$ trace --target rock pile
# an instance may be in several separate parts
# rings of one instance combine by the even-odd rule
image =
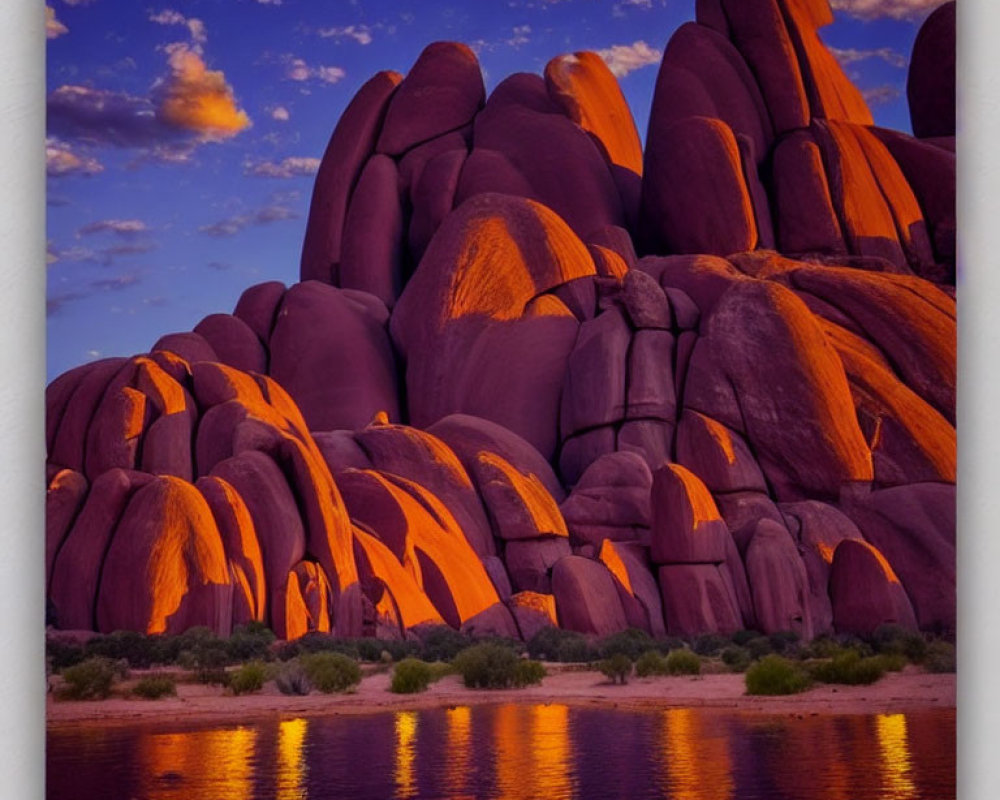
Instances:
[[[698,0],[696,21],[676,30],[662,57],[644,154],[625,100],[604,63],[592,53],[559,56],[540,75],[513,74],[486,97],[476,56],[462,44],[427,46],[407,76],[379,72],[354,97],[332,135],[315,183],[298,285],[267,283],[247,288],[232,314],[212,314],[191,332],[163,336],[147,355],[88,363],[57,378],[47,389],[47,591],[59,627],[177,632],[197,624],[222,632],[257,619],[288,639],[312,630],[402,638],[428,624],[526,638],[549,624],[600,636],[636,626],[656,636],[738,631],[868,632],[885,622],[940,632],[955,625],[955,333],[954,92],[935,65],[954,56],[954,3],[932,14],[917,40],[908,90],[917,138],[873,127],[870,112],[816,32],[833,19],[826,0]]]

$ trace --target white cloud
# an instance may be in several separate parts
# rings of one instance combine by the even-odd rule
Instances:
[[[639,40],[630,45],[614,45],[608,48],[595,51],[603,59],[612,73],[617,77],[624,77],[633,71],[643,67],[660,63],[662,55],[661,51],[651,47],[644,41]]]
[[[53,7],[45,5],[45,27],[47,39],[54,39],[69,32],[68,28],[60,21],[56,17],[56,13]]]
[[[74,152],[68,143],[49,137],[46,141],[46,172],[49,177],[59,177],[72,174],[92,175],[103,171],[103,165],[95,158]]]
[[[652,0],[621,0],[612,6],[612,15],[616,17],[625,17],[625,9],[630,8],[637,8],[647,10],[652,9]]]
[[[258,177],[279,178],[288,178],[314,175],[320,166],[320,159],[311,157],[288,157],[279,162],[269,162],[247,163],[244,169],[245,174]]]
[[[129,238],[150,230],[144,221],[136,219],[106,219],[86,224],[78,231],[78,235],[89,235],[106,232]]]
[[[942,4],[946,0],[831,0],[831,6],[834,10],[843,11],[853,16],[865,19],[888,17],[895,19],[916,18],[922,17]]]
[[[274,108],[270,111],[270,115],[273,120],[284,122],[290,120],[290,114],[287,108],[279,106]]]
[[[511,47],[517,48],[530,42],[530,37],[531,29],[530,25],[524,24],[525,25],[515,26],[512,30],[513,36],[505,41]]]
[[[294,219],[299,216],[295,211],[280,205],[270,205],[249,213],[230,217],[213,224],[200,227],[198,231],[213,237],[222,237],[233,236],[248,227],[272,223],[278,221]]]
[[[829,47],[830,51],[840,63],[844,66],[865,60],[876,58],[884,61],[893,67],[904,68],[908,62],[904,55],[888,47],[875,49],[861,50],[853,48],[842,49],[834,47]]]
[[[291,80],[299,82],[307,81],[314,78],[327,83],[336,83],[346,76],[346,72],[341,67],[321,66],[312,67],[301,58],[286,55],[286,77]]]
[[[862,96],[869,105],[874,106],[887,104],[900,97],[902,93],[899,87],[888,85],[884,85],[862,90]]]
[[[322,38],[332,38],[339,41],[340,40],[350,38],[362,45],[370,44],[373,40],[370,27],[362,24],[337,27],[324,28],[317,30],[317,34]]]
[[[177,11],[170,9],[165,9],[157,14],[150,13],[149,20],[160,25],[182,25],[187,27],[193,42],[197,46],[207,43],[207,35],[204,24],[200,19],[185,17]]]

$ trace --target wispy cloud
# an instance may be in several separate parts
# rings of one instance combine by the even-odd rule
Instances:
[[[110,233],[127,238],[133,238],[138,235],[149,231],[149,227],[142,220],[134,219],[107,219],[88,223],[79,229],[78,235],[83,236],[104,233]]]
[[[321,28],[317,30],[317,34],[322,38],[331,38],[337,41],[352,39],[362,45],[368,45],[373,41],[372,30],[369,26],[361,24],[338,27]]]
[[[844,49],[833,47],[829,47],[830,52],[834,55],[841,65],[846,66],[854,63],[871,59],[879,59],[894,67],[905,68],[908,63],[906,56],[888,47],[884,47],[876,49],[860,49],[850,48]]]
[[[316,79],[322,82],[333,84],[338,82],[346,76],[345,70],[335,66],[310,66],[304,59],[287,54],[283,59],[286,66],[285,75],[288,79],[299,82],[304,82],[312,79]]]
[[[869,105],[877,106],[889,103],[900,97],[902,93],[899,87],[887,85],[880,86],[862,90],[862,96]]]
[[[150,13],[149,20],[159,25],[181,25],[187,27],[193,43],[197,45],[204,45],[207,41],[207,33],[203,22],[196,18],[188,18],[173,9],[166,9],[156,14]]]
[[[525,23],[524,25],[516,26],[512,29],[512,36],[505,41],[506,44],[516,49],[530,42],[531,26]]]
[[[244,165],[244,174],[257,177],[278,178],[288,178],[314,175],[320,166],[320,159],[312,157],[288,157],[278,162],[249,162]]]
[[[925,15],[942,4],[946,0],[831,0],[831,6],[834,10],[843,11],[853,16],[866,19],[882,18],[886,17],[895,19],[918,18]]]
[[[290,120],[290,113],[286,107],[278,106],[270,110],[270,115],[273,120],[284,122]]]
[[[262,225],[284,220],[288,220],[298,218],[298,213],[284,206],[278,205],[270,205],[250,213],[233,216],[210,225],[200,227],[199,231],[207,235],[218,238],[232,236],[249,227]]]
[[[56,17],[56,13],[53,7],[45,5],[45,27],[47,39],[54,39],[69,32],[69,29],[60,21]]]
[[[653,6],[652,0],[620,0],[612,6],[612,15],[616,17],[625,17],[627,9],[634,8],[645,10],[650,10]]]
[[[92,175],[103,171],[104,167],[97,159],[91,156],[74,152],[70,144],[51,137],[46,139],[46,174],[51,177],[59,177],[76,174],[87,175]]]
[[[613,45],[608,48],[595,51],[603,59],[612,73],[617,77],[623,77],[636,70],[651,65],[658,64],[662,56],[661,51],[649,46],[645,41],[639,40],[630,45]]]

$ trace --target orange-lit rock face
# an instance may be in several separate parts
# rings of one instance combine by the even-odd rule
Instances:
[[[865,634],[875,630],[881,624],[896,624],[912,629],[916,629],[916,619],[909,599],[899,579],[882,553],[867,541],[845,540],[836,547],[830,575],[830,594],[833,610],[833,622],[838,632]]]
[[[570,279],[595,273],[593,263],[585,247],[560,218],[543,205],[526,199],[504,195],[486,194],[473,197],[449,216],[437,233],[400,299],[391,321],[392,337],[406,354],[411,347],[431,346],[432,337],[450,321],[473,315],[499,320],[518,319],[532,297]]]
[[[545,77],[549,95],[568,117],[592,134],[603,146],[610,162],[631,170],[638,175],[642,175],[642,152],[638,134],[630,111],[615,78],[603,60],[596,53],[586,51],[557,57],[548,62],[545,69]]]
[[[720,516],[714,500],[702,481],[686,468],[677,464],[667,464],[654,472],[651,502],[653,515],[651,542],[651,557],[658,563],[720,563],[725,560],[725,540],[730,534]]]
[[[529,538],[541,535],[569,536],[566,525],[555,501],[535,474],[524,474],[499,455],[483,450],[476,457],[482,469],[479,474],[479,488],[492,515],[497,534],[506,539]]]
[[[178,633],[195,625],[205,625],[224,633],[230,629],[232,586],[221,538],[210,508],[200,493],[190,484],[172,477],[161,477],[139,490],[129,503],[117,527],[104,562],[96,609],[98,628],[105,632],[122,629],[142,630],[148,633]]]

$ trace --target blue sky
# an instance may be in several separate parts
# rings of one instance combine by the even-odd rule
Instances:
[[[478,52],[488,91],[512,71],[541,72],[550,57],[575,50],[599,50],[616,72],[643,137],[660,53],[674,29],[694,16],[694,0],[478,0],[466,2],[365,0],[195,0],[150,5],[132,0],[51,0],[46,7],[48,70],[47,346],[49,379],[88,359],[145,352],[163,333],[188,330],[209,312],[230,312],[244,288],[266,279],[295,283],[314,171],[340,113],[363,82],[380,68],[406,72],[426,43],[443,39],[465,41]],[[909,131],[905,97],[906,65],[920,21],[941,0],[833,0],[837,20],[821,33],[870,102],[877,124]]]

